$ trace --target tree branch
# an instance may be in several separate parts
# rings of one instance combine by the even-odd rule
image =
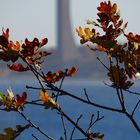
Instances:
[[[33,127],[42,134],[50,140],[54,140],[54,139],[44,132],[37,126],[26,116],[19,110],[18,111],[18,112],[25,120],[31,124],[31,127]]]

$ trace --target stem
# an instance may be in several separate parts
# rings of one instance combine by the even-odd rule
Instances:
[[[31,127],[33,127],[46,137],[50,140],[54,140],[52,137],[48,136],[49,135],[44,132],[37,126],[26,116],[19,110],[18,111],[18,112],[25,120],[31,124]]]
[[[135,106],[132,112],[132,116],[131,114],[132,118],[137,108],[140,103],[140,99]]]
[[[56,91],[60,90],[58,91],[62,93],[59,95],[63,96],[61,95],[66,95],[80,101],[87,104],[97,107],[107,110],[114,111],[114,112],[118,112],[122,113],[122,110],[114,108],[108,107],[103,105],[97,104],[95,103],[81,98],[68,92],[63,90],[56,87],[54,88],[53,88],[50,90]],[[30,87],[28,88],[35,89],[41,89],[39,88]],[[25,103],[32,104],[34,103],[28,102]]]
[[[80,127],[76,124],[78,123],[76,123],[66,114],[61,110],[62,109],[57,107],[56,110],[60,112],[70,123],[74,126],[85,136],[90,140],[92,140],[92,138],[90,138],[88,134]]]
[[[118,98],[122,108],[123,108],[124,104],[123,106],[122,98],[120,94],[119,88],[117,87],[115,87],[117,94]],[[114,84],[116,83],[113,71],[112,72],[113,63],[112,58],[108,59],[110,60],[110,70],[109,70],[112,75],[113,80]]]
[[[82,102],[87,104],[92,105],[96,107],[102,108],[103,109],[112,111],[116,112],[120,112],[121,114],[122,110],[109,107],[98,104],[94,103],[90,101],[90,102],[86,100],[72,94],[62,90],[60,90],[61,93],[65,95],[69,96]]]
[[[140,128],[137,123],[132,116],[133,115],[131,115],[127,112],[125,112],[125,114],[130,120],[138,132],[140,133]]]
[[[44,87],[39,77],[37,70],[32,67],[32,66],[27,63],[33,73],[37,79],[42,89],[43,91],[44,89]]]
[[[55,102],[57,102],[58,98],[60,92],[59,91],[62,87],[62,83],[63,85],[64,79],[66,77],[63,77],[60,84],[59,89],[57,93]]]
[[[64,121],[63,114],[61,113],[60,112],[62,123],[64,131],[65,140],[67,140],[67,132],[66,127]]]
[[[72,140],[73,135],[76,127],[74,125],[74,127],[71,134],[70,139],[71,140]],[[82,115],[81,115],[77,118],[76,125],[78,125],[78,123],[82,117]]]

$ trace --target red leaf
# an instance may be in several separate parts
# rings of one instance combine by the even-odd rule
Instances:
[[[47,44],[48,40],[47,38],[44,38],[41,43],[41,46],[43,46]]]
[[[22,96],[16,95],[16,105],[19,107],[23,107],[25,102],[27,98],[27,94],[28,93],[24,92],[23,91]]]
[[[9,35],[9,28],[7,28],[5,33],[3,28],[3,31],[2,36],[4,36],[8,41]]]
[[[73,67],[69,70],[68,71],[67,75],[70,76],[72,76],[77,72],[78,68],[74,67]]]
[[[8,66],[11,70],[21,72],[30,70],[28,66],[26,67],[25,67],[21,64],[11,64],[13,65],[8,65]]]
[[[125,33],[125,35],[130,42],[140,42],[140,35],[136,35],[138,34],[134,35],[131,31],[127,36]]]

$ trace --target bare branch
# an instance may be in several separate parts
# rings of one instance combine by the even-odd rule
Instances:
[[[88,102],[90,102],[90,101],[89,97],[85,88],[84,87],[84,92],[86,96]]]
[[[64,121],[63,114],[60,112],[62,123],[64,131],[65,140],[67,140],[67,131]]]
[[[99,57],[96,57],[99,62],[109,71],[110,71],[108,67],[101,61]]]
[[[44,132],[37,126],[26,116],[19,110],[18,111],[18,112],[26,121],[30,123],[31,127],[33,127],[42,134],[50,140],[54,140],[54,139]]]
[[[92,140],[86,132],[80,127],[75,123],[77,122],[75,122],[66,114],[61,110],[61,108],[56,107],[56,110],[61,113],[62,113],[62,114],[74,127],[75,125],[75,129],[76,128],[86,137],[90,140]]]
[[[33,133],[32,136],[35,140],[39,140]]]
[[[101,116],[101,118],[98,110],[96,120],[94,121],[93,122],[94,114],[92,114],[90,121],[89,127],[88,127],[86,132],[90,132],[89,131],[91,128],[91,126],[92,128],[94,124],[95,126],[95,122],[96,123],[104,118],[104,116]]]
[[[65,76],[64,76],[61,81],[60,83],[59,90],[57,92],[56,96],[56,100],[55,101],[57,102],[58,97],[60,93],[59,91],[61,88],[64,81]]]
[[[127,89],[124,91],[126,91],[131,94],[134,95],[140,95],[140,93],[131,91]]]
[[[76,128],[75,125],[74,127],[71,134],[70,139],[71,140],[72,140],[73,135]],[[82,115],[81,115],[77,118],[76,125],[78,125],[78,123],[82,117]]]
[[[132,112],[131,116],[133,117],[134,114],[137,108],[140,103],[140,99],[135,106]]]

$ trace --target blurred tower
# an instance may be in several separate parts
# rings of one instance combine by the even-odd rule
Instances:
[[[57,22],[57,51],[59,52],[57,52],[59,59],[61,59],[63,62],[74,61],[79,59],[81,55],[78,48],[76,46],[74,42],[74,40],[72,34],[71,24],[70,11],[70,6],[69,1],[71,0],[57,0],[57,19],[58,17]]]

